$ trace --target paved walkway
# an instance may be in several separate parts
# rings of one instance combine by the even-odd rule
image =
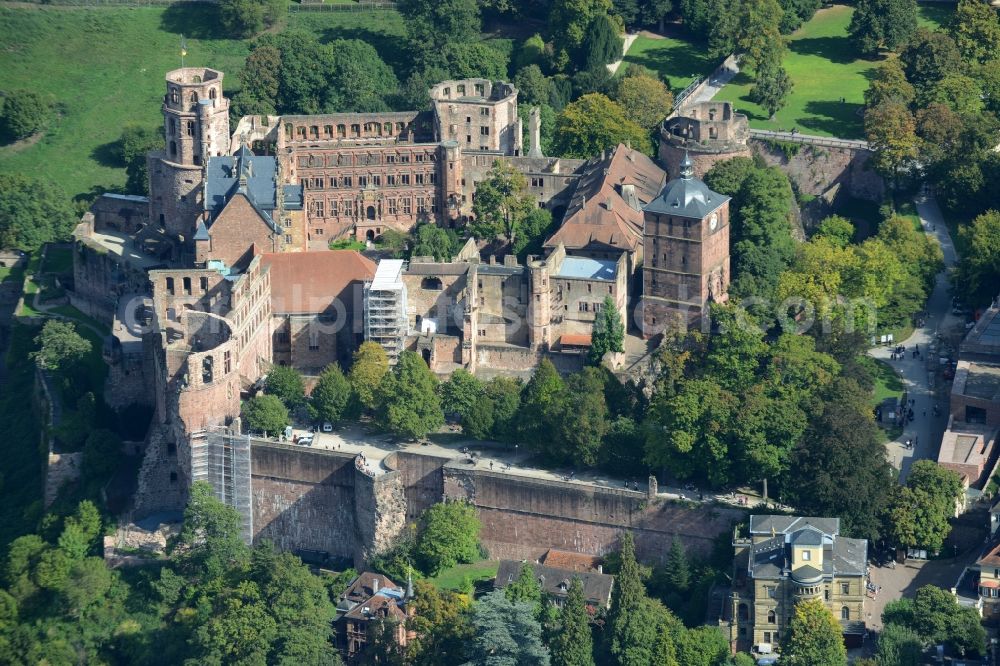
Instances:
[[[739,72],[738,65],[731,61],[735,60],[730,58],[728,62],[710,74],[708,83],[695,95],[691,98],[684,100],[684,105],[710,101],[714,98],[716,94],[736,76]]]
[[[599,471],[577,471],[569,469],[545,469],[532,465],[533,453],[516,446],[513,451],[508,445],[471,439],[464,436],[457,427],[451,432],[429,435],[434,441],[405,442],[388,433],[382,433],[361,424],[351,424],[328,433],[313,433],[314,441],[310,447],[364,455],[367,469],[375,476],[386,472],[383,462],[389,453],[402,451],[418,454],[447,458],[469,468],[544,480],[568,482],[612,489],[637,490],[644,495],[647,490],[647,479],[623,479],[614,477]],[[702,492],[692,488],[668,487],[660,484],[657,497],[663,499],[683,499],[695,502],[716,502],[737,506],[755,505],[759,498],[741,493],[724,493]],[[306,429],[293,428],[294,435],[299,436],[309,433]]]
[[[798,132],[757,129],[750,129],[750,135],[755,138],[772,139],[788,142],[834,147],[842,147],[860,149],[871,149],[867,141],[845,139],[823,136],[804,134]]]
[[[640,34],[638,33],[625,34],[623,42],[622,58],[614,62],[607,65],[606,66],[612,75],[616,74],[619,68],[623,62],[624,58],[632,44]]]
[[[904,360],[890,361],[891,348],[886,346],[875,347],[869,351],[870,355],[893,366],[900,375],[909,399],[913,400],[914,420],[905,427],[902,436],[886,444],[890,461],[900,470],[900,482],[904,481],[913,461],[921,459],[936,459],[947,420],[948,402],[947,385],[935,388],[933,378],[938,360],[931,354],[932,344],[937,342],[942,326],[960,325],[961,321],[952,314],[947,269],[955,265],[957,259],[954,247],[940,210],[933,197],[918,197],[915,201],[924,231],[938,240],[943,249],[945,269],[937,275],[935,286],[927,303],[924,325],[915,329],[907,340],[896,342],[907,347]],[[932,407],[936,402],[941,407],[939,417],[933,417]],[[911,352],[918,345],[922,356],[914,360]],[[917,443],[912,450],[905,448],[907,438]]]

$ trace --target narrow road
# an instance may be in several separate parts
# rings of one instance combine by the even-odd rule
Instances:
[[[900,482],[904,481],[914,460],[936,459],[947,420],[949,396],[945,391],[949,385],[934,388],[932,376],[937,359],[929,357],[928,353],[943,324],[953,324],[957,322],[951,312],[950,286],[947,277],[947,270],[956,264],[957,258],[953,243],[938,205],[932,196],[919,196],[915,202],[925,233],[937,239],[942,247],[945,269],[937,275],[935,285],[926,305],[927,316],[922,327],[916,328],[907,340],[895,342],[907,348],[904,360],[890,360],[891,348],[887,346],[875,347],[868,351],[871,356],[894,367],[902,380],[909,399],[913,400],[914,420],[907,424],[902,435],[896,440],[887,443],[887,453],[891,462],[900,470]],[[934,418],[932,410],[935,401],[941,407],[939,416]],[[907,449],[905,443],[908,438],[916,443],[913,449]],[[912,351],[918,346],[921,353],[920,358],[913,358]]]

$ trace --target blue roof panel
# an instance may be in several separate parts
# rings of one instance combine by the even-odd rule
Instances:
[[[556,277],[612,281],[616,278],[616,261],[569,256],[564,259]]]

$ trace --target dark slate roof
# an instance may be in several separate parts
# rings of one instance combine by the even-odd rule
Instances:
[[[614,577],[608,574],[589,572],[581,572],[537,564],[529,563],[538,579],[543,592],[558,598],[564,598],[567,594],[569,585],[574,577],[581,579],[585,599],[594,605],[605,606],[610,603]],[[523,562],[510,560],[501,560],[494,583],[495,589],[501,589],[518,578]]]
[[[779,515],[750,515],[750,535],[767,535],[773,532],[782,534],[798,530],[810,526],[827,535],[834,536],[839,534],[839,518],[789,516]]]
[[[269,156],[255,156],[246,146],[242,146],[233,156],[210,157],[206,169],[205,192],[205,207],[212,221],[220,213],[231,198],[238,193],[243,193],[254,207],[275,231],[279,231],[271,215],[276,207],[277,167],[276,158]],[[298,195],[299,206],[301,207],[301,189]]]
[[[282,186],[283,190],[283,196],[284,208],[287,210],[302,210],[303,206],[303,189],[301,185],[291,185],[287,184]]]
[[[193,240],[198,241],[207,241],[211,239],[209,235],[206,227],[204,221],[199,220]]]
[[[808,518],[789,516],[751,516],[751,533],[757,537],[769,535],[773,526],[775,535],[752,545],[748,557],[748,572],[752,578],[767,579],[777,579],[789,573],[791,545],[823,546],[823,576],[863,575],[866,569],[867,555],[867,541],[838,536],[839,518]],[[804,577],[800,569],[799,578]]]
[[[693,176],[693,164],[686,154],[681,164],[681,176],[667,183],[659,195],[643,208],[643,211],[696,219],[703,219],[730,199],[730,197],[714,192],[702,181]]]
[[[818,546],[823,544],[823,533],[811,526],[795,531],[790,538],[790,543],[801,546]]]

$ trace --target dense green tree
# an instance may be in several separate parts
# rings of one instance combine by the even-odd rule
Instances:
[[[963,491],[961,481],[957,473],[937,465],[934,461],[923,460],[913,463],[905,485],[899,492],[892,506],[889,523],[892,527],[892,535],[897,546],[920,547],[936,552],[941,549],[951,529],[949,519],[955,515],[956,505]]]
[[[279,63],[281,67],[277,70],[278,90],[275,105],[277,113],[320,113],[323,109],[323,103],[328,85],[326,64],[329,59],[330,50],[322,46],[312,34],[298,30],[285,30],[280,33],[263,35],[256,42],[254,52],[266,47],[272,47],[280,54],[276,61],[273,54],[262,55],[259,61],[254,61],[254,75]]]
[[[945,644],[962,654],[984,654],[986,646],[986,635],[975,608],[960,607],[955,597],[948,591],[932,585],[925,585],[917,590],[912,606],[913,618],[912,628],[926,640],[935,644]]]
[[[449,72],[451,77],[458,79],[480,77],[495,80],[509,78],[508,70],[510,53],[496,42],[490,41],[482,42],[449,43],[440,53],[440,58],[432,59],[428,56],[429,61],[438,63]]]
[[[857,4],[848,30],[853,42],[862,53],[874,56],[882,48],[892,51],[896,51],[908,42],[917,29],[917,8],[915,0],[860,0]]]
[[[932,103],[926,107],[918,109],[915,115],[915,129],[918,140],[918,155],[925,168],[932,172],[937,172],[944,163],[955,154],[961,144],[964,126],[962,118],[947,104],[939,103]]]
[[[975,218],[971,224],[960,228],[959,236],[965,249],[964,255],[957,268],[955,279],[964,300],[970,303],[979,304],[989,303],[996,295],[997,287],[1000,282],[1000,212],[990,211]]]
[[[536,33],[524,40],[520,47],[517,51],[514,63],[514,67],[519,70],[534,64],[540,67],[545,65],[546,61],[546,47],[544,39],[541,35]]]
[[[469,646],[469,666],[546,666],[550,663],[548,650],[541,641],[541,627],[528,604],[510,602],[501,590],[497,590],[481,598],[473,607],[471,621],[473,637]]]
[[[605,398],[603,377],[599,370],[589,367],[568,377],[565,384],[566,390],[556,402],[553,410],[548,416],[555,425],[553,435],[549,439],[549,455],[558,460],[571,461],[577,466],[595,466],[601,443],[608,430],[608,412]]]
[[[552,34],[552,39],[557,55],[557,68],[561,69],[567,60],[583,46],[589,27],[598,16],[607,15],[612,6],[611,0],[555,0],[550,4],[549,27]]]
[[[785,106],[786,101],[793,88],[793,83],[787,72],[781,64],[781,51],[772,50],[765,53],[757,68],[754,85],[750,92],[750,100],[768,111],[769,117],[773,117],[776,112]]]
[[[794,666],[841,666],[847,662],[846,650],[844,646],[841,627],[831,612],[821,600],[808,600],[797,603],[790,625],[788,640],[784,642],[782,660]]]
[[[24,139],[46,128],[50,115],[50,105],[39,93],[28,90],[17,90],[8,92],[4,95],[0,109],[0,135],[5,135],[12,140]]]
[[[732,424],[738,405],[737,397],[723,389],[712,379],[686,381],[676,396],[652,403],[647,416],[645,452],[645,461],[649,466],[664,469],[681,480],[704,475],[707,481],[715,486],[728,482],[731,469]]]
[[[646,130],[627,118],[626,112],[621,106],[604,95],[595,93],[584,95],[579,99],[566,106],[557,118],[554,141],[554,151],[560,156],[588,158],[604,150],[616,147],[619,143],[630,143],[633,148],[645,154],[651,153],[651,144]]]
[[[554,407],[560,402],[566,385],[550,360],[544,358],[536,367],[532,376],[521,395],[521,408],[518,428],[526,445],[541,452],[551,435],[548,425],[548,416],[555,411]]]
[[[249,552],[241,537],[241,517],[235,508],[226,505],[216,498],[211,485],[203,481],[197,481],[191,485],[188,502],[184,512],[183,525],[174,551],[180,548],[180,561],[182,569],[190,578],[203,581],[217,580],[232,566],[242,566],[249,559]]]
[[[311,393],[309,399],[310,413],[315,419],[335,423],[341,420],[346,414],[351,397],[351,385],[337,364],[332,362],[320,374],[316,384]]]
[[[917,91],[917,101],[922,103],[924,96],[947,74],[961,72],[961,57],[955,42],[947,33],[919,29],[901,52],[900,57],[907,79]]]
[[[432,574],[460,563],[474,562],[479,556],[478,537],[481,526],[475,507],[468,503],[456,501],[447,501],[430,506],[421,516],[419,530],[414,552],[425,571]]]
[[[868,109],[865,114],[865,128],[866,136],[874,154],[872,159],[873,165],[880,173],[890,179],[894,186],[897,182],[900,172],[910,164],[918,155],[918,143],[914,118],[908,109],[899,102],[887,101],[876,107]]]
[[[627,118],[642,127],[650,131],[655,130],[670,112],[673,106],[673,96],[668,87],[656,77],[645,75],[623,77],[618,84],[615,99],[625,111]]]
[[[539,617],[542,611],[543,593],[538,580],[535,576],[534,569],[530,563],[526,562],[521,565],[518,577],[502,589],[505,595],[511,602],[528,604],[532,609],[535,616]]]
[[[49,181],[31,178],[16,174],[0,174],[0,246],[32,251],[37,249],[47,242],[64,240],[69,236],[76,222],[76,214],[66,194]]]
[[[457,252],[459,243],[458,238],[454,230],[443,228],[432,223],[423,223],[418,226],[415,232],[414,245],[411,252],[412,256],[429,256],[438,261],[450,261]]]
[[[799,28],[803,23],[809,21],[814,15],[821,5],[821,0],[781,0],[781,6],[783,11],[779,27],[782,34],[788,34]]]
[[[398,90],[398,82],[393,71],[381,58],[373,46],[359,39],[335,40],[322,48],[326,72],[326,85],[323,97],[324,112],[372,112],[389,110],[388,101]]]
[[[398,435],[411,438],[422,437],[444,424],[441,402],[437,392],[437,379],[420,356],[410,351],[402,351],[394,369],[383,378],[378,390],[377,418],[387,428]]]
[[[535,105],[548,104],[549,100],[551,83],[548,77],[544,75],[538,64],[532,63],[519,70],[514,77],[514,82],[519,92],[519,101],[526,104]]]
[[[566,600],[559,618],[558,628],[551,646],[551,657],[553,666],[594,666],[593,642],[582,584],[578,577],[574,577],[571,581]]]
[[[219,0],[219,21],[225,31],[229,36],[240,39],[251,37],[259,33],[266,27],[271,27],[277,24],[282,20],[286,7],[280,0]]]
[[[691,582],[691,573],[689,563],[683,545],[679,539],[674,537],[667,555],[667,559],[664,569],[664,577],[667,583],[674,589],[681,592],[687,591]]]
[[[529,192],[525,176],[510,164],[504,161],[496,160],[485,179],[477,183],[475,199],[473,205],[474,221],[470,223],[470,230],[475,237],[488,241],[502,238],[513,244],[517,241],[522,232],[528,216],[536,206],[534,198]]]
[[[240,89],[232,99],[233,115],[237,117],[254,114],[267,115],[276,115],[279,93],[279,74],[282,64],[280,51],[273,44],[263,43],[254,47],[249,54],[240,73]]]
[[[977,79],[960,74],[948,74],[935,84],[925,97],[925,102],[929,104],[936,103],[945,104],[957,113],[966,116],[975,116],[981,114],[984,109],[983,93]]]
[[[82,473],[86,479],[99,479],[105,482],[117,468],[122,456],[122,441],[114,432],[106,429],[95,429],[87,435],[83,450]]]
[[[384,349],[375,342],[366,341],[359,346],[358,350],[354,352],[352,364],[348,377],[352,393],[352,397],[360,409],[373,410],[377,405],[376,394],[379,386],[389,370],[388,358]]]
[[[305,391],[303,378],[301,373],[291,366],[273,365],[269,369],[265,380],[264,389],[267,394],[277,396],[289,409],[294,408],[304,403],[305,399]]]
[[[258,395],[248,400],[243,404],[242,413],[248,428],[251,432],[264,433],[270,436],[276,436],[284,431],[285,427],[289,424],[289,412],[280,399],[272,395]]]
[[[866,106],[870,108],[876,107],[885,102],[896,102],[908,106],[913,103],[916,94],[914,88],[907,79],[900,60],[896,58],[892,58],[885,61],[877,67],[864,96]]]
[[[736,394],[740,394],[752,388],[761,369],[768,350],[763,331],[752,318],[738,306],[713,306],[711,313],[715,325],[720,331],[709,338],[708,350],[705,359],[705,366],[711,378],[723,388]]]
[[[449,44],[471,42],[479,38],[481,23],[478,3],[474,0],[401,0],[398,4],[398,8],[404,19],[409,41],[418,54],[429,54],[440,53]]]
[[[522,387],[521,381],[517,379],[497,376],[485,384],[485,398],[483,402],[490,402],[492,425],[490,431],[493,438],[509,442],[516,438],[518,425],[517,421]]]
[[[278,637],[277,623],[269,613],[256,582],[242,581],[236,588],[221,595],[215,601],[213,612],[207,619],[206,623],[194,631],[195,654],[208,663],[254,664],[266,664],[270,646]]]
[[[621,314],[618,310],[614,301],[610,296],[606,296],[602,304],[601,310],[595,318],[593,325],[591,345],[588,355],[588,362],[594,365],[599,365],[607,353],[619,353],[624,352],[624,343],[625,329]]]
[[[543,242],[554,232],[552,213],[547,209],[535,207],[531,210],[526,217],[522,226],[522,231],[513,244],[512,249],[521,261],[524,261],[527,255],[541,256],[543,252]]]
[[[736,50],[742,53],[741,66],[753,71],[759,82],[766,66],[772,71],[768,78],[774,79],[776,70],[781,70],[781,63],[785,49],[785,41],[779,31],[783,10],[778,0],[754,0],[737,3],[733,16],[734,20],[732,42]],[[733,48],[726,48],[721,51],[716,49],[716,54],[724,57],[733,52]],[[724,24],[720,22],[719,27],[725,32]],[[729,40],[723,37],[724,43]],[[790,89],[790,83],[786,86]]]
[[[922,659],[923,646],[920,636],[911,628],[896,623],[887,623],[879,634],[875,662],[877,666],[919,666]]]
[[[729,643],[718,627],[700,626],[685,631],[679,635],[677,643],[677,656],[679,663],[689,666],[717,666],[725,661],[730,653]]]
[[[810,478],[810,484],[793,484],[785,490],[787,501],[809,515],[837,515],[842,519],[843,534],[877,540],[881,533],[881,518],[888,505],[895,475],[885,456],[882,440],[872,416],[868,392],[853,379],[839,377],[821,392],[818,407],[802,440],[791,453],[788,478]]]
[[[147,152],[162,148],[164,139],[162,128],[155,129],[137,125],[129,125],[122,129],[122,134],[116,146],[116,155],[126,170],[127,179],[126,186],[126,191],[132,194],[143,195],[148,195]]]
[[[407,643],[407,662],[417,666],[437,666],[441,664],[452,664],[465,663],[466,647],[472,638],[467,604],[462,595],[449,591],[439,591],[432,583],[417,580],[414,586],[414,597],[411,602],[414,614],[408,621],[408,629],[414,630],[418,636]]]
[[[848,219],[838,215],[833,215],[822,220],[816,229],[813,237],[824,238],[841,248],[847,247],[851,242],[855,233],[855,225]]]
[[[620,34],[620,25],[615,22],[606,14],[598,14],[593,19],[587,29],[579,54],[576,59],[579,67],[584,70],[590,70],[603,66],[621,59],[623,54],[623,40]]]
[[[962,55],[969,63],[985,63],[995,58],[1000,51],[1000,21],[995,10],[990,4],[974,0],[959,0],[956,10],[952,18],[951,31]]]
[[[48,320],[35,340],[38,350],[32,353],[32,357],[40,368],[59,373],[66,376],[77,366],[92,349],[92,343],[75,331],[76,327],[74,323],[57,320]]]
[[[447,413],[453,413],[464,419],[471,411],[474,405],[484,396],[484,384],[468,371],[460,368],[452,373],[449,379],[439,385],[443,410]]]
[[[357,663],[362,666],[402,666],[406,663],[404,659],[404,653],[396,638],[396,633],[398,629],[398,622],[390,617],[368,622],[366,633],[367,641]]]

